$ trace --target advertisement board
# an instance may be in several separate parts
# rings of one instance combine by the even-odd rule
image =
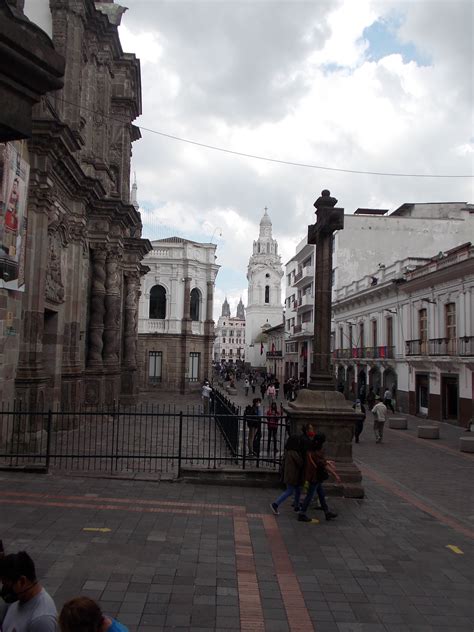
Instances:
[[[25,291],[25,269],[27,222],[27,203],[29,172],[29,165],[22,156],[23,143],[21,141],[0,144],[0,288],[18,291]]]

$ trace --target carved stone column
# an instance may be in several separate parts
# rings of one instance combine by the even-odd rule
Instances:
[[[117,365],[119,360],[120,305],[121,301],[120,286],[120,279],[118,267],[120,256],[120,252],[116,249],[109,251],[106,261],[105,267],[106,271],[105,290],[105,305],[104,332],[103,339],[104,343],[103,352],[103,360],[105,365]]]
[[[123,364],[128,367],[136,368],[137,360],[137,316],[139,293],[140,278],[138,272],[127,272],[125,275],[125,303],[124,326],[124,353]]]
[[[106,310],[105,301],[106,289],[105,285],[106,279],[106,263],[107,251],[105,245],[97,245],[91,249],[92,287],[91,285],[89,328],[88,343],[88,366],[101,367],[103,363],[102,359],[104,326],[104,318]]]
[[[205,346],[204,353],[204,376],[210,377],[212,374],[212,353],[215,336],[214,335],[213,304],[214,282],[208,280],[207,285],[206,316],[206,319],[204,325],[204,336],[205,334],[204,342]]]

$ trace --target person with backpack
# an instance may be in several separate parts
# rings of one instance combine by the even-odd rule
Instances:
[[[371,412],[373,413],[374,417],[374,432],[376,443],[381,443],[383,439],[384,426],[387,418],[387,408],[385,404],[381,401],[379,396],[376,396],[376,403]]]
[[[308,517],[306,512],[313,498],[315,493],[317,493],[321,507],[324,512],[327,521],[334,519],[338,515],[329,509],[322,484],[331,474],[335,477],[337,482],[341,483],[341,480],[336,470],[333,462],[326,459],[323,448],[326,438],[323,433],[316,433],[313,438],[310,446],[306,453],[305,464],[305,479],[309,484],[308,491],[298,514],[298,521],[307,522],[311,522],[311,518]]]
[[[301,488],[304,481],[304,461],[301,450],[301,435],[291,435],[286,442],[283,469],[283,480],[286,485],[286,490],[274,501],[269,505],[274,515],[279,515],[279,506],[290,496],[294,496],[294,511],[300,511],[300,502]]]

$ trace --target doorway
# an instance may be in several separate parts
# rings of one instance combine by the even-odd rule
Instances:
[[[443,420],[458,423],[458,413],[459,405],[458,401],[459,397],[458,376],[445,376],[441,378],[442,408],[442,412]]]
[[[417,414],[428,415],[429,395],[429,379],[428,375],[424,374],[416,374],[416,403]]]

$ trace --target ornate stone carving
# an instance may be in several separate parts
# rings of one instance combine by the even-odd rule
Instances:
[[[89,334],[88,361],[88,365],[98,365],[102,364],[103,337],[104,327],[105,303],[105,284],[106,278],[105,263],[107,252],[105,246],[95,246],[91,251],[92,282],[90,304]]]
[[[124,364],[131,367],[136,367],[137,338],[137,324],[138,320],[137,316],[140,281],[140,275],[136,272],[127,272],[125,275],[125,306],[124,347]]]
[[[62,278],[61,263],[61,240],[58,232],[52,233],[48,233],[48,256],[47,269],[45,283],[45,296],[48,301],[59,304],[64,302],[65,294]]]
[[[114,364],[118,362],[119,356],[119,339],[120,317],[120,278],[118,268],[119,259],[121,258],[121,252],[117,249],[112,249],[108,254],[106,262],[105,301],[104,343],[103,356],[105,364]]]

